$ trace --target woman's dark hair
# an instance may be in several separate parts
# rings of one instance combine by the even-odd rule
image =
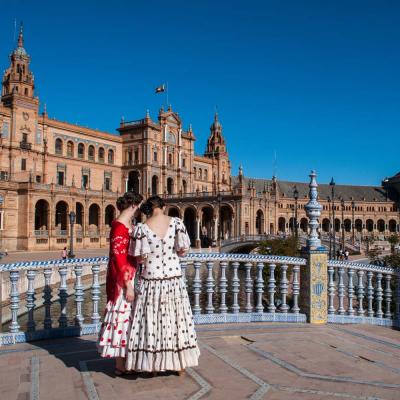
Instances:
[[[164,206],[165,208],[165,203],[163,199],[161,197],[157,196],[152,196],[147,199],[140,207],[140,211],[147,216],[151,216],[155,208],[160,208],[161,210]]]
[[[121,212],[126,209],[132,206],[133,205],[137,205],[141,203],[143,199],[143,196],[137,193],[131,191],[127,191],[129,192],[124,193],[124,195],[118,198],[116,202],[117,209]]]

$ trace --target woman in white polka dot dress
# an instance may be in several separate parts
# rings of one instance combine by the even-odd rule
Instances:
[[[179,256],[183,256],[190,248],[190,240],[182,220],[164,215],[165,203],[159,196],[152,196],[139,208],[147,217],[145,224],[138,224],[135,228],[131,242],[130,254],[135,255],[143,263],[140,275],[139,292],[135,300],[127,347],[126,370],[153,372],[154,376],[158,371],[178,371],[180,376],[186,367],[197,366],[200,352],[194,327],[192,312],[179,261]]]

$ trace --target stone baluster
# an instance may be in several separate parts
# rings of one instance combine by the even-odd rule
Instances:
[[[185,261],[180,261],[181,268],[183,280],[185,287],[187,286],[187,278],[186,274],[187,268],[187,262]]]
[[[268,290],[269,300],[268,310],[270,313],[274,313],[276,308],[274,303],[275,289],[276,285],[275,284],[276,280],[274,275],[276,266],[275,264],[271,264],[270,263],[269,268]]]
[[[36,271],[34,270],[28,270],[27,273],[28,284],[28,288],[26,294],[26,307],[28,311],[28,317],[27,330],[30,331],[35,331],[36,325],[34,318],[35,301],[35,297],[34,280],[36,275]]]
[[[18,282],[20,274],[19,271],[11,271],[10,274],[11,289],[10,292],[10,302],[11,318],[11,322],[9,328],[10,333],[15,333],[19,332],[20,327],[17,320],[18,316],[19,304],[20,296],[18,288]]]
[[[59,268],[58,271],[60,275],[59,297],[60,309],[59,326],[61,328],[67,327],[68,323],[67,314],[67,302],[68,294],[67,289],[68,291],[67,282],[67,273],[68,269],[66,265],[62,264]]]
[[[343,267],[339,267],[338,273],[339,275],[338,291],[339,303],[338,313],[339,315],[343,315],[345,314],[344,303],[344,295],[345,287],[343,279],[344,273],[345,272]]]
[[[354,291],[353,277],[354,275],[354,269],[350,268],[349,270],[348,268],[348,315],[353,316],[355,312],[354,311],[353,305]]]
[[[376,317],[381,318],[383,317],[382,306],[383,295],[382,282],[382,273],[378,272],[376,275],[376,289],[375,293],[377,309],[376,307]]]
[[[44,329],[51,329],[52,327],[51,309],[52,299],[51,277],[52,273],[52,268],[45,268],[44,271],[45,287],[44,285],[43,295],[45,311],[44,325]]]
[[[248,313],[252,312],[253,308],[251,302],[251,295],[253,291],[253,282],[251,276],[251,271],[252,263],[248,261],[245,265],[246,274],[245,281],[246,302],[245,311]]]
[[[220,264],[220,272],[221,270],[219,288],[221,298],[220,299],[220,305],[219,310],[221,314],[223,314],[227,313],[228,308],[226,304],[226,297],[227,289],[228,285],[226,275],[226,270],[228,263],[225,261],[221,261]]]
[[[207,301],[206,312],[208,314],[213,314],[214,310],[213,301],[214,287],[213,268],[214,262],[212,261],[207,261],[206,266],[207,264],[207,270],[208,272],[206,282]]]
[[[357,272],[358,278],[357,293],[358,303],[357,314],[360,316],[364,316],[365,311],[364,310],[363,306],[364,292],[364,286],[363,282],[364,272],[363,270],[358,270]]]
[[[100,295],[101,293],[99,281],[100,266],[99,264],[95,264],[91,266],[92,274],[92,288],[91,292],[92,296],[92,302],[93,310],[92,314],[91,319],[92,324],[98,324],[100,321],[99,307]]]
[[[282,302],[280,307],[280,311],[283,313],[287,313],[289,308],[286,302],[287,295],[288,291],[288,287],[287,272],[288,266],[284,264],[282,265],[281,266],[281,280],[280,284],[281,300]]]
[[[368,305],[367,316],[369,317],[373,317],[374,315],[373,305],[374,293],[374,288],[372,283],[373,273],[372,271],[368,271],[367,274],[367,293]]]
[[[263,300],[264,281],[263,278],[263,269],[264,265],[262,262],[258,262],[260,263],[257,263],[257,272],[256,285],[257,300],[256,311],[260,313],[262,313],[264,309],[262,300]]]
[[[334,271],[334,267],[329,265],[328,270],[328,314],[333,315],[331,314],[335,314],[334,300],[335,292]]]
[[[201,285],[200,270],[201,266],[201,262],[197,261],[194,262],[194,267],[195,273],[193,281],[193,289],[194,299],[193,314],[197,315],[201,313],[200,301]]]
[[[238,296],[240,288],[240,281],[238,275],[239,262],[233,262],[232,265],[233,270],[232,285],[233,301],[232,308],[232,312],[235,314],[239,313],[240,308],[239,305],[238,300]]]
[[[385,288],[384,293],[386,309],[384,314],[385,318],[390,318],[392,317],[391,308],[391,299],[392,295],[391,286],[391,275],[386,273],[385,278]]]
[[[75,280],[75,287],[74,285],[75,295],[76,312],[75,319],[75,325],[80,326],[83,324],[84,318],[82,314],[82,304],[84,300],[84,295],[82,281],[81,283],[83,266],[78,264],[74,266]]]
[[[298,265],[294,265],[293,268],[293,285],[292,283],[293,289],[293,303],[292,312],[295,314],[299,314],[300,308],[298,304],[299,304],[300,285],[299,280],[300,266]]]

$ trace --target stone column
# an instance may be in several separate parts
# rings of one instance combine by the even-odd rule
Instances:
[[[215,216],[213,218],[214,227],[213,232],[213,241],[214,239],[217,244],[218,238],[218,218],[219,217]]]
[[[196,248],[200,248],[201,247],[200,234],[200,218],[198,214],[196,217],[196,235],[195,244]]]
[[[327,290],[328,282],[327,271],[328,253],[326,248],[322,245],[317,233],[318,219],[320,217],[322,208],[317,200],[318,196],[316,179],[316,175],[313,170],[310,175],[311,180],[310,183],[309,201],[305,207],[306,213],[309,220],[310,231],[307,241],[307,245],[303,249],[303,255],[307,260],[307,264],[301,267],[300,279],[301,283],[300,293],[301,309],[307,316],[308,323],[317,324],[323,324],[327,323]]]

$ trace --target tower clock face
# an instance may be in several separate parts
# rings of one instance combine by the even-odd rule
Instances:
[[[23,112],[23,114],[22,115],[24,120],[27,121],[29,118],[29,114],[27,112]]]

